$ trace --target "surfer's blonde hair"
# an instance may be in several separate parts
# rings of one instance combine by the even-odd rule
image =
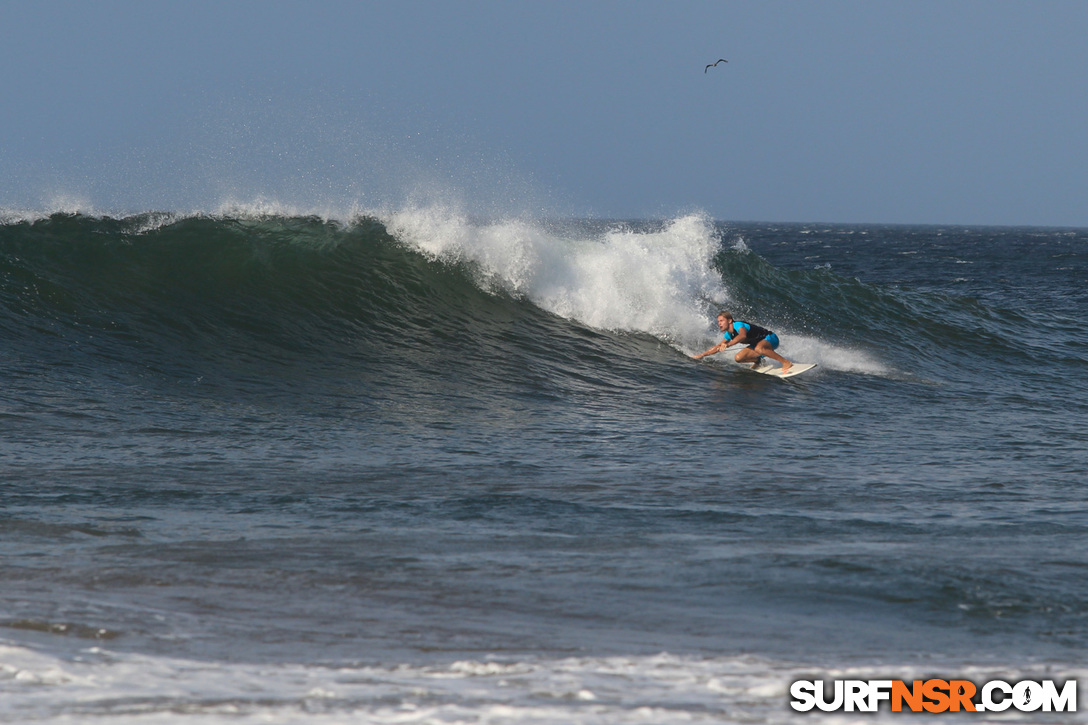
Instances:
[[[735,319],[730,312],[724,310],[720,310],[716,317],[724,317],[729,320],[733,320]]]

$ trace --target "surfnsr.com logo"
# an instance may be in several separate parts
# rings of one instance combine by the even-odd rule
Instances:
[[[792,709],[803,712],[817,709],[827,712],[842,710],[849,712],[877,712],[882,702],[888,702],[892,712],[1001,712],[1011,708],[1023,712],[1077,712],[1077,681],[1070,679],[1060,686],[1053,680],[1025,680],[1013,683],[993,679],[979,687],[969,680],[913,680],[910,684],[901,680],[835,680],[829,694],[823,680],[799,680],[792,683],[790,690]]]

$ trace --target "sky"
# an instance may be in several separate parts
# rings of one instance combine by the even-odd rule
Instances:
[[[695,212],[726,221],[828,222],[1088,226],[1088,3],[1081,0],[823,0],[816,2],[713,0],[470,0],[306,1],[0,0],[0,209],[81,207],[107,211],[210,210],[227,201],[261,201],[299,208],[372,209],[445,197],[477,213],[660,219]]]

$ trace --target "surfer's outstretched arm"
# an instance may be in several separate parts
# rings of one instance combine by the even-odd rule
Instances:
[[[692,356],[693,358],[697,360],[709,355],[717,353],[724,349],[727,345],[725,340],[703,352]]]

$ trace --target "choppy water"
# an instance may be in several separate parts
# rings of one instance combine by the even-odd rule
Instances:
[[[480,221],[433,207],[342,220],[235,211],[212,215],[2,215],[0,241],[0,721],[585,722],[790,721],[787,688],[802,673],[993,675],[1081,674],[1087,635],[1088,332],[1088,230],[727,224],[692,216],[659,223]],[[723,359],[694,362],[687,356],[715,343],[713,315],[721,307],[779,332],[784,355],[820,367],[788,382],[754,374]]]

